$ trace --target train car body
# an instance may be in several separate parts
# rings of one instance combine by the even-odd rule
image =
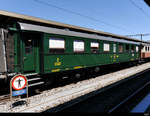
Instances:
[[[0,12],[0,16],[2,17],[0,25],[0,47],[1,51],[0,52],[0,78],[4,78],[11,77],[19,73],[26,75],[41,75],[61,72],[65,71],[81,69],[91,67],[104,66],[102,65],[115,64],[125,62],[129,62],[138,61],[140,58],[140,42],[137,40],[125,37],[115,35],[106,33],[98,32],[94,30],[86,29],[74,26],[58,24],[51,23],[43,20],[38,20],[34,18],[31,21],[31,17],[17,15],[15,14],[11,14],[7,12]],[[24,17],[21,19],[20,17]],[[13,16],[16,15],[16,17]]]
[[[56,29],[48,27],[39,26],[27,24],[21,24],[21,29],[24,29],[21,31],[31,31],[40,32],[41,34],[42,35],[37,35],[40,33],[35,34],[25,33],[25,35],[30,36],[28,35],[33,35],[35,36],[30,38],[36,38],[36,40],[31,40],[36,42],[37,42],[37,44],[35,48],[33,49],[39,49],[39,50],[35,50],[35,53],[33,51],[32,54],[33,54],[31,59],[31,56],[25,56],[25,60],[23,65],[28,64],[27,66],[23,68],[24,72],[28,72],[34,70],[34,72],[43,73],[47,73],[58,72],[68,70],[81,69],[79,68],[91,67],[110,64],[138,60],[139,58],[139,44],[135,42],[123,40],[107,37],[90,34],[88,34],[66,30]],[[32,63],[27,63],[29,59],[30,62],[32,58],[37,60],[32,61]],[[41,50],[38,54],[36,51],[38,51]],[[24,40],[30,39],[29,37]],[[39,47],[38,44],[39,43],[41,43]],[[35,65],[36,68],[34,68],[34,64]],[[120,50],[119,52],[119,48],[120,46]],[[39,60],[38,63],[36,61]],[[25,47],[24,50],[26,49]]]
[[[88,34],[66,30],[56,29],[48,27],[33,25],[31,24],[19,23],[19,29],[13,28],[8,29],[12,35],[11,42],[5,36],[5,40],[9,41],[10,45],[5,47],[8,51],[6,49],[6,54],[10,55],[5,57],[7,58],[5,59],[13,57],[13,58],[9,64],[9,60],[6,60],[7,65],[12,64],[13,65],[9,66],[7,72],[16,73],[18,72],[23,74],[30,73],[38,73],[36,74],[45,73],[59,72],[61,71],[78,69],[87,67],[91,67],[110,64],[125,62],[134,61],[139,59],[139,44],[135,42],[131,41],[117,39],[115,38],[100,36],[92,34]]]
[[[15,62],[14,64],[15,57],[14,57],[15,55],[14,50],[15,52],[14,45],[14,41],[15,43],[14,36],[10,34],[9,35],[9,31],[3,28],[0,28],[0,77],[2,78],[6,78],[7,76],[7,74],[14,73],[15,73],[14,66],[15,68]]]
[[[150,58],[150,44],[148,43],[144,43],[143,41],[142,46],[143,46],[141,50],[141,57],[142,59],[146,59]]]

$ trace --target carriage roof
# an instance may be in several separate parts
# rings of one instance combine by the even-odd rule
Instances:
[[[42,19],[31,16],[28,16],[20,14],[4,11],[0,10],[0,22],[4,23],[13,22],[11,21],[17,22],[21,22],[25,23],[34,24],[42,26],[52,27],[60,29],[67,29],[71,31],[79,32],[89,34],[97,34],[97,35],[109,37],[114,38],[127,40],[137,42],[141,42],[140,40],[124,36],[114,34],[106,32],[98,31],[93,29],[85,28],[77,26],[66,24],[55,22],[56,21],[46,20]],[[150,43],[150,42],[143,41],[145,42],[143,43]]]

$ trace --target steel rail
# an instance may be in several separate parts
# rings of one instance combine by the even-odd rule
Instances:
[[[150,81],[148,82],[141,87],[133,93],[128,97],[122,101],[117,105],[108,111],[108,113],[111,113],[115,111],[120,107],[131,99],[140,92],[146,87],[149,85],[150,85]],[[150,70],[150,69],[148,70],[147,70],[143,72],[142,73],[142,74],[146,72]],[[140,75],[142,75],[140,74],[138,75],[136,75],[136,77]]]
[[[34,106],[29,106],[30,107],[24,108],[25,109],[19,110],[20,112],[22,112],[28,109],[34,108],[33,107],[41,106],[40,105],[54,100],[59,100],[60,98],[65,98],[66,96],[64,95],[64,96],[60,96],[61,97],[55,98],[55,99],[50,99],[50,100],[47,100],[43,102],[35,105]],[[138,74],[135,75],[135,76],[131,76],[131,78],[130,79],[128,79],[125,81],[126,82],[126,81],[129,81],[130,79],[136,78],[137,76],[141,75],[147,72],[150,71],[150,69],[147,69],[143,71],[138,73]],[[116,109],[117,107],[116,107],[111,110],[109,112],[111,112]],[[87,88],[82,89],[82,91],[85,91]],[[77,91],[75,92],[76,94],[79,93],[80,91]],[[68,95],[66,95],[69,96],[72,95],[72,93]],[[69,106],[70,107],[75,104],[73,104]],[[45,111],[49,109],[46,109],[44,111]],[[43,111],[40,111],[40,112],[43,112]],[[112,87],[114,87],[113,85]],[[124,101],[126,101],[125,99]],[[107,91],[107,88],[106,91]],[[119,106],[119,105],[116,105]],[[150,84],[150,82],[149,83]],[[123,82],[124,83],[124,82]],[[123,103],[123,102],[122,103]],[[75,103],[76,104],[76,103]],[[68,107],[67,107],[68,108]],[[65,109],[65,108],[64,109]],[[63,110],[63,109],[62,109]]]
[[[7,102],[8,101],[10,101],[10,94],[8,94],[0,96],[0,104],[3,104]],[[17,96],[12,99],[15,100],[19,98],[21,98]]]
[[[60,100],[58,99],[63,98],[67,97],[64,95],[65,96],[61,96],[59,97],[54,99],[54,98],[44,101],[41,103],[35,104],[37,105],[29,106],[27,107],[19,110],[19,112],[22,112],[28,109],[30,109],[41,105],[42,104],[55,100]],[[126,80],[125,82],[131,79],[133,79],[133,78],[143,74],[144,73],[150,71],[150,69],[147,69],[145,70],[141,72],[140,72],[134,76],[130,76],[131,78]],[[77,91],[75,92],[77,95],[80,91]],[[87,88],[85,88],[81,91],[85,91]],[[72,93],[68,95],[66,96],[68,96],[72,95]],[[47,109],[47,107],[44,111],[49,109]],[[39,111],[42,112],[43,112],[43,111]],[[39,97],[40,97],[40,96],[39,95]],[[113,111],[113,110],[112,109],[112,111]]]

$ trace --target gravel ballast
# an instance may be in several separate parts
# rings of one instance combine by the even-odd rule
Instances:
[[[29,103],[28,106],[24,105],[19,106],[12,108],[10,108],[11,104],[11,102],[8,102],[5,104],[0,105],[0,112],[42,112],[48,109],[54,108],[55,107],[61,104],[63,104],[70,101],[87,94],[105,87],[109,85],[113,84],[119,81],[127,78],[135,74],[143,71],[149,68],[150,68],[150,63],[146,63],[144,64],[119,71],[104,75],[94,78],[86,80],[81,81],[77,83],[70,84],[65,86],[51,89],[52,90],[43,91],[41,94],[33,96],[28,98]]]

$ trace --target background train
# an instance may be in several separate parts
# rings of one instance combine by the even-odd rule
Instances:
[[[150,43],[148,42],[126,37],[94,30],[65,24],[44,20],[38,18],[27,16],[17,14],[4,11],[0,11],[0,79],[8,82],[14,76],[18,74],[22,74],[28,77],[33,76],[31,80],[35,80],[41,78],[48,79],[46,78],[59,77],[56,75],[66,74],[70,72],[74,76],[81,76],[77,74],[85,69],[93,68],[95,71],[99,71],[101,66],[122,63],[126,62],[129,63],[133,62],[137,62],[142,59],[150,59]],[[54,76],[48,76],[49,74]]]

